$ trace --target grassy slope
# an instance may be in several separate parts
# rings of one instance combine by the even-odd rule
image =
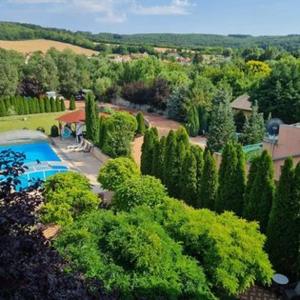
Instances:
[[[58,125],[58,123],[55,119],[59,116],[63,114],[64,114],[64,112],[60,112],[58,113],[50,113],[21,116],[1,117],[0,120],[0,132],[3,132],[12,130],[21,129],[25,128],[35,130],[39,127],[43,127],[46,131],[46,135],[50,133],[50,129],[53,124]]]

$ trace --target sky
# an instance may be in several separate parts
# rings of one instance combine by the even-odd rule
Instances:
[[[295,34],[300,33],[300,0],[0,0],[0,20],[21,22],[37,24],[42,26],[62,28],[77,31],[75,30],[89,31],[95,33],[100,32],[129,33],[193,33],[228,34],[277,35]]]

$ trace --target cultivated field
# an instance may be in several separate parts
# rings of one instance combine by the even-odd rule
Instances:
[[[36,51],[41,51],[45,54],[51,47],[55,48],[60,51],[62,51],[65,49],[69,49],[73,50],[76,54],[83,54],[88,56],[92,56],[93,54],[97,54],[97,52],[89,49],[87,49],[69,44],[50,40],[38,39],[36,40],[13,41],[6,41],[0,40],[0,48],[3,48],[7,50],[14,50],[20,52],[24,54],[29,54]]]

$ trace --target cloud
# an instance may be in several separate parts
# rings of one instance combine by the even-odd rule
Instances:
[[[47,4],[45,3],[50,4],[61,3],[65,3],[65,0],[9,0],[8,3],[25,4]]]
[[[172,0],[169,4],[165,5],[144,6],[136,3],[134,6],[133,11],[135,14],[146,15],[186,15],[190,13],[190,9],[193,4],[189,1],[191,0]]]

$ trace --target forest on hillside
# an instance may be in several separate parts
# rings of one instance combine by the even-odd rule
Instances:
[[[65,42],[92,49],[102,48],[96,43],[110,43],[132,45],[146,45],[162,47],[189,48],[193,48],[198,49],[210,47],[233,48],[246,48],[255,47],[266,48],[270,46],[282,48],[289,51],[297,52],[300,46],[300,35],[276,36],[260,36],[256,37],[249,35],[235,34],[226,36],[222,35],[202,34],[174,34],[164,33],[142,34],[123,35],[110,33],[100,33],[96,34],[81,31],[73,32],[68,30],[53,28],[45,28],[40,26],[29,24],[6,22],[0,22],[0,40],[22,40],[42,38]]]

